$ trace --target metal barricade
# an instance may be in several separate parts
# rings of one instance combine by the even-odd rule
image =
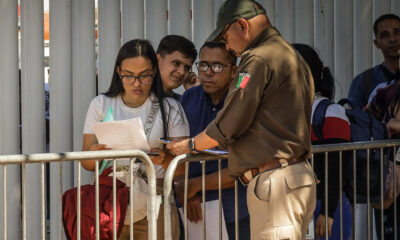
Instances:
[[[353,239],[365,239],[364,236],[359,236],[356,229],[358,223],[357,210],[356,206],[357,202],[357,186],[356,177],[357,171],[356,162],[361,160],[356,158],[357,151],[366,150],[367,154],[366,164],[367,168],[367,179],[370,179],[370,151],[376,149],[380,149],[380,200],[380,219],[378,220],[375,215],[375,221],[380,221],[381,232],[380,233],[379,239],[384,239],[384,220],[383,200],[384,196],[383,189],[384,181],[382,171],[383,173],[383,149],[393,149],[393,159],[395,159],[397,149],[396,148],[400,146],[400,140],[386,140],[382,141],[360,142],[336,144],[330,144],[314,146],[312,150],[313,154],[318,153],[325,153],[325,212],[327,212],[328,200],[328,180],[329,178],[327,174],[328,170],[328,152],[339,152],[339,170],[340,174],[339,193],[340,194],[339,199],[342,199],[343,185],[342,179],[343,167],[343,152],[352,151],[353,169],[353,182],[354,186],[353,193],[354,198],[352,203],[353,207]],[[373,223],[372,208],[370,198],[370,186],[368,180],[367,185],[367,234],[366,239],[373,239]],[[394,239],[397,239],[397,221],[396,208],[397,203],[396,199],[397,191],[396,192],[397,184],[395,174],[393,174],[394,195]],[[340,218],[340,231],[341,239],[343,239],[343,202],[339,200]],[[325,236],[328,239],[328,226],[326,223]],[[395,172],[396,164],[393,164],[392,171]],[[325,218],[325,222],[328,222],[328,217],[326,214]]]
[[[203,239],[205,239],[206,233],[206,227],[205,220],[206,218],[205,203],[204,199],[206,199],[205,184],[205,167],[206,161],[218,160],[218,179],[219,211],[219,239],[221,239],[222,229],[222,205],[221,196],[222,192],[221,185],[221,162],[223,159],[227,159],[227,155],[221,155],[197,154],[195,155],[185,154],[176,157],[169,165],[165,175],[164,182],[164,199],[170,199],[173,194],[172,190],[172,186],[175,172],[179,164],[185,163],[185,184],[184,189],[185,193],[183,210],[184,214],[183,220],[184,224],[185,234],[185,239],[187,239],[187,205],[188,175],[189,162],[202,162],[202,200],[202,216],[203,214],[202,223],[202,233]],[[172,219],[172,210],[170,201],[165,201],[164,208],[164,228],[165,240],[172,240],[172,227],[171,223]],[[238,182],[236,179],[235,184],[235,231],[236,239],[238,239],[238,212],[237,205],[238,207],[237,188]]]
[[[41,214],[41,235],[43,240],[46,239],[46,216],[45,207],[46,203],[45,196],[45,163],[52,162],[77,161],[78,168],[77,169],[77,240],[81,239],[81,193],[81,161],[90,159],[106,159],[113,161],[113,229],[116,229],[116,175],[115,173],[117,158],[129,158],[131,169],[136,158],[142,161],[146,167],[148,182],[147,205],[148,235],[148,239],[154,240],[157,238],[156,195],[156,178],[154,166],[150,159],[144,152],[137,150],[111,150],[107,151],[95,151],[56,153],[31,154],[27,155],[4,155],[0,156],[0,163],[3,168],[3,227],[3,235],[2,239],[7,240],[7,205],[16,203],[7,203],[7,166],[11,164],[21,164],[22,198],[22,239],[27,240],[26,227],[26,206],[27,208],[26,197],[25,168],[26,164],[36,164],[40,163],[41,169],[41,206],[29,206],[32,207],[39,207],[42,209]],[[96,216],[96,239],[100,238],[99,219],[99,160],[97,160],[95,168],[95,190],[96,194],[95,198],[96,208],[95,206]],[[130,207],[130,239],[133,239],[133,207]],[[130,187],[129,196],[129,204],[133,204],[133,191]],[[60,187],[60,191],[57,196],[61,204],[62,198],[62,187]],[[133,186],[133,172],[130,170],[130,186]],[[59,212],[60,216],[58,220],[61,227],[62,225],[62,208]],[[60,228],[59,239],[63,239],[63,228]],[[113,231],[113,239],[117,240],[117,231]],[[62,176],[62,164],[60,164],[60,176]],[[62,177],[60,179],[59,185],[62,186]]]
[[[381,149],[380,153],[381,165],[381,177],[380,181],[381,187],[380,218],[375,218],[375,221],[380,221],[381,230],[380,239],[384,239],[383,206],[383,196],[384,198],[383,187],[384,181],[382,173],[383,169],[383,148],[389,148],[393,149],[393,158],[394,160],[397,149],[400,145],[400,140],[386,140],[384,141],[377,141],[352,143],[332,144],[313,146],[312,151],[314,157],[314,153],[325,153],[325,197],[326,201],[325,206],[325,212],[327,212],[328,202],[328,156],[328,152],[339,152],[339,168],[340,174],[339,199],[343,198],[342,193],[343,189],[342,174],[343,170],[342,157],[343,151],[352,151],[352,157],[356,160],[356,152],[360,150],[367,150],[367,166],[369,166],[370,156],[369,152],[374,149]],[[202,182],[202,199],[205,199],[205,163],[206,161],[227,159],[227,155],[221,155],[217,156],[204,154],[188,155],[184,154],[176,157],[170,164],[167,170],[164,181],[164,199],[169,199],[173,193],[172,188],[174,174],[179,164],[185,163],[185,183],[184,214],[183,218],[185,230],[185,239],[187,239],[187,209],[188,167],[190,162],[196,162],[201,161],[203,165]],[[172,240],[171,223],[171,217],[172,211],[170,203],[166,201],[164,207],[165,240]],[[372,209],[368,189],[367,212],[368,223],[367,228],[367,239],[373,239],[373,222]],[[356,231],[357,221],[357,212],[355,207],[353,209],[353,228],[352,239],[366,239],[362,236],[359,236]],[[238,239],[237,186],[238,182],[235,180],[235,231],[236,239]],[[340,216],[340,239],[343,239],[343,202],[339,200]],[[397,201],[394,197],[394,239],[397,239]],[[314,239],[314,227],[315,223],[311,222],[307,234],[306,239]],[[219,199],[221,207],[221,173],[220,164],[218,169],[219,175]],[[356,161],[353,161],[353,176],[354,186],[356,186]],[[203,239],[205,239],[206,226],[204,221],[205,210],[203,201]],[[395,197],[397,194],[396,176],[393,173],[394,195]],[[357,205],[357,200],[354,196],[353,202],[353,206]],[[328,240],[328,224],[326,224],[326,237]],[[219,219],[219,228],[221,236],[221,219]],[[326,213],[325,222],[328,222],[328,217]],[[395,172],[395,163],[391,171]],[[356,197],[356,187],[355,187],[353,193]],[[221,217],[222,207],[219,209]],[[369,180],[369,167],[367,171]],[[312,163],[314,158],[311,158],[311,165]],[[367,187],[369,190],[369,181]]]

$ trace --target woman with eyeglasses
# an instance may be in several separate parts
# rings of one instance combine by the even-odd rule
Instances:
[[[162,186],[165,170],[173,156],[164,151],[158,140],[162,138],[177,139],[189,137],[189,128],[186,117],[180,104],[175,100],[165,96],[162,85],[156,55],[154,50],[150,43],[146,40],[135,39],[125,43],[121,48],[117,56],[111,83],[108,91],[94,98],[90,104],[85,121],[83,136],[83,151],[106,150],[111,149],[103,144],[99,145],[93,130],[93,125],[103,120],[109,108],[112,107],[114,120],[124,120],[139,117],[146,129],[146,121],[151,114],[156,116],[150,129],[147,135],[148,142],[152,152],[157,152],[159,156],[149,156],[154,163],[157,179],[157,192],[162,191]],[[141,220],[134,222],[134,239],[147,239],[147,220],[145,215]],[[163,222],[163,208],[161,205],[157,225],[157,239],[164,239]],[[173,212],[173,233],[174,239],[178,239],[179,233],[178,216],[175,208]],[[127,214],[125,221],[125,225],[118,239],[129,239],[129,218]],[[91,171],[95,170],[95,160],[87,160],[82,162],[82,166],[86,169]]]

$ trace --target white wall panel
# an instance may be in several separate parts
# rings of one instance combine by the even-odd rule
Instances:
[[[93,0],[72,0],[72,70],[72,86],[73,128],[73,151],[81,151],[82,147],[82,135],[85,118],[90,101],[96,96],[96,81],[95,50],[95,5]],[[92,173],[82,171],[83,177],[82,182],[87,183]]]
[[[72,151],[73,147],[72,96],[72,0],[51,0],[50,5],[50,79],[50,152],[61,152]],[[62,224],[59,220],[61,211],[60,205],[61,193],[73,186],[73,164],[64,162],[66,163],[62,163],[63,169],[62,179],[63,185],[60,190],[60,172],[59,174],[60,163],[50,163],[50,190],[51,195],[50,202],[50,239],[59,239],[63,234]]]
[[[328,66],[334,75],[334,47],[334,6],[333,1],[329,0],[315,0],[314,3],[314,47],[318,53],[323,62],[325,66]],[[336,78],[335,79],[337,83],[340,80]]]
[[[144,38],[144,0],[122,0],[122,38],[124,43],[130,40],[140,38]]]
[[[372,0],[355,0],[354,19],[354,75],[357,75],[367,69],[373,66],[372,58],[373,50],[375,47],[373,43],[373,32],[372,27],[373,23],[372,18]],[[359,27],[364,26],[366,27]]]
[[[348,90],[352,79],[354,66],[353,51],[353,6],[353,1],[343,0],[336,0],[334,3],[335,17],[334,36],[335,44],[334,55],[335,69],[334,74],[335,78],[338,83],[336,86],[336,100],[347,96]]]
[[[276,1],[275,20],[275,24],[277,28],[280,32],[283,37],[290,43],[294,42],[295,38],[295,1],[293,0],[278,0]]]
[[[216,20],[214,19],[213,8],[213,0],[195,0],[193,8],[193,23],[195,27],[194,30],[194,37],[193,41],[198,51],[205,41],[214,29],[213,25]]]
[[[392,0],[391,3],[391,12],[397,14],[399,14],[400,12],[400,1],[398,0]]]
[[[303,0],[299,1],[295,1],[295,36],[293,42],[310,44],[309,45],[314,46],[314,0]]]
[[[224,1],[222,0],[214,0],[214,12],[213,10],[214,18],[213,16],[214,20],[213,29],[217,28],[216,27],[216,23],[217,19],[218,11],[220,7]]]
[[[267,15],[272,25],[275,26],[275,0],[261,0],[259,1],[258,1],[266,10]]]
[[[182,35],[183,36],[189,39],[192,39],[191,32],[191,25],[192,21],[191,16],[191,1],[189,0],[168,0],[169,6],[168,13],[169,11],[168,28],[168,34]]]
[[[114,69],[115,60],[119,49],[121,44],[120,21],[120,1],[98,0],[98,36],[99,58],[99,66],[98,89],[98,93],[102,93],[108,90],[111,80]]]
[[[391,0],[373,0],[373,15],[372,22],[373,22],[382,15],[385,14],[390,13],[391,11]],[[379,64],[383,62],[383,56],[380,50],[378,50],[374,45],[373,59],[373,63],[374,65]],[[398,15],[400,12],[397,12]],[[372,24],[371,27],[372,29]]]
[[[45,152],[45,132],[44,79],[44,47],[43,0],[21,0],[21,87],[22,133],[22,153],[27,154]],[[37,220],[37,216],[41,216],[41,199],[37,197],[41,190],[40,183],[40,164],[30,164],[26,165],[25,186],[25,199],[27,204],[25,205],[26,217],[23,232],[30,239],[37,240],[41,239],[41,232],[36,230],[41,228],[41,221]]]
[[[20,107],[19,106],[19,89],[18,56],[18,12],[17,1],[11,0],[7,0],[1,2],[0,13],[0,110],[0,154],[16,154],[20,153],[19,116]],[[8,165],[6,175],[7,179],[6,194],[7,210],[0,206],[0,239],[4,239],[4,234],[7,234],[8,239],[20,239],[21,219],[20,217],[21,209],[19,204],[12,204],[21,202],[20,189],[20,167],[16,165]],[[0,205],[3,206],[4,191],[3,186],[3,165],[0,169],[0,180],[2,184],[0,184]],[[3,229],[3,216],[5,209],[7,212],[7,229]]]
[[[152,0],[145,0],[146,8],[146,38],[151,41],[154,48],[157,49],[159,42],[167,33],[167,4],[166,0],[160,0],[156,1]]]

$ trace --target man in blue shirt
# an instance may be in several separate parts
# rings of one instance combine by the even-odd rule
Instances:
[[[354,108],[361,109],[365,107],[368,102],[370,93],[381,83],[387,83],[391,81],[395,78],[395,73],[399,71],[400,41],[400,20],[399,16],[392,14],[386,14],[379,17],[375,22],[373,28],[375,37],[374,44],[382,53],[384,57],[384,62],[378,65],[373,68],[369,69],[355,77],[350,87],[348,97]]]
[[[216,43],[206,42],[200,49],[199,61],[196,65],[198,70],[201,85],[193,87],[185,91],[181,98],[181,102],[187,117],[190,127],[190,136],[193,137],[197,135],[205,129],[211,121],[215,119],[217,112],[222,109],[230,84],[236,73],[236,57],[225,49],[225,45],[221,43]],[[235,239],[235,218],[234,207],[235,202],[234,179],[229,176],[227,169],[227,160],[221,162],[222,188],[222,196],[223,212],[229,239]],[[188,219],[193,222],[197,222],[202,219],[201,202],[202,180],[201,176],[202,172],[202,166],[199,162],[190,163],[189,174],[188,197]],[[250,235],[249,216],[246,201],[246,189],[243,185],[239,184],[238,191],[239,239],[250,239]],[[206,201],[218,200],[218,161],[206,162]],[[182,203],[183,197],[183,184],[178,184],[176,188],[178,198]]]

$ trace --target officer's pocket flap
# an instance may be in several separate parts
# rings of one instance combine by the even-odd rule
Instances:
[[[293,189],[295,189],[301,187],[309,186],[313,184],[314,182],[314,177],[307,173],[299,173],[301,174],[297,174],[285,177],[288,188]]]

